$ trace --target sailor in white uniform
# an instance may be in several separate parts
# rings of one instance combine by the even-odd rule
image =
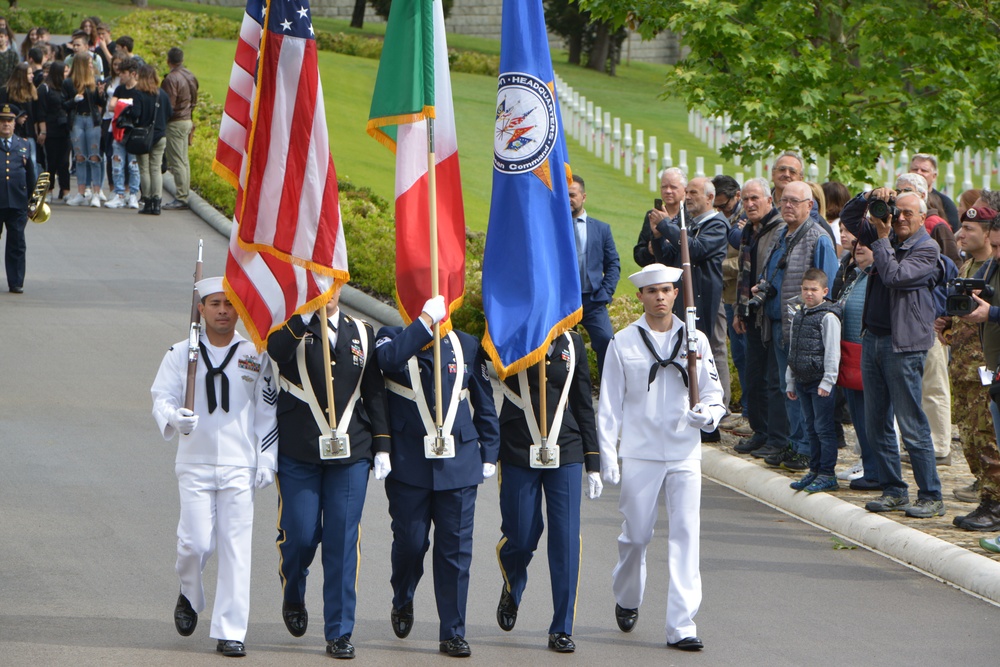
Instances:
[[[712,432],[725,414],[722,389],[707,338],[700,331],[691,332],[697,340],[700,403],[689,409],[687,385],[687,334],[683,321],[672,314],[682,270],[653,263],[629,278],[639,290],[637,295],[644,308],[644,315],[615,335],[607,352],[599,400],[598,425],[602,475],[611,484],[621,481],[620,510],[624,518],[619,543],[619,560],[612,575],[618,625],[624,633],[633,630],[643,598],[646,573],[646,549],[652,538],[659,499],[663,493],[669,522],[668,551],[669,582],[666,617],[666,639],[669,646],[683,650],[700,650],[704,645],[697,635],[694,620],[702,598],[699,562],[701,471],[701,431]]]
[[[175,625],[181,636],[193,634],[198,614],[206,607],[202,572],[209,557],[218,548],[218,575],[210,636],[218,640],[217,650],[227,656],[243,656],[249,611],[254,491],[274,483],[278,435],[275,409],[278,393],[269,358],[235,331],[238,315],[223,290],[222,278],[210,278],[197,282],[203,327],[200,337],[193,411],[183,408],[188,360],[188,341],[177,343],[165,355],[151,389],[154,417],[166,441],[180,433],[175,464],[181,506],[176,571],[180,578],[180,593],[175,610]]]

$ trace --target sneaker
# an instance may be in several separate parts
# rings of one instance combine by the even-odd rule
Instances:
[[[800,479],[792,482],[789,485],[793,490],[800,491],[810,486],[817,478],[817,473],[813,472],[809,472]]]
[[[734,447],[734,451],[741,454],[749,454],[765,446],[766,444],[766,437],[762,437],[752,436],[750,437],[741,438],[738,443]]]
[[[88,202],[93,198],[93,193],[92,189],[88,186],[89,187],[86,187],[83,195],[84,199]]]
[[[119,194],[115,194],[113,198],[105,204],[105,207],[115,209],[122,208],[126,205],[126,201],[124,197]]]
[[[738,413],[729,413],[719,422],[718,427],[720,429],[728,432],[734,429],[739,423],[743,416]]]
[[[938,500],[922,499],[918,499],[917,502],[905,509],[906,516],[914,518],[931,518],[937,516],[943,516],[946,510],[942,500]]]
[[[71,195],[65,199],[65,203],[70,206],[78,206],[84,203],[85,199],[83,194],[76,192]]]
[[[751,456],[758,458],[763,458],[765,459],[775,454],[786,452],[787,447],[782,447],[770,445],[766,445],[751,452]]]
[[[864,471],[862,461],[858,461],[849,468],[836,474],[837,479],[845,481],[851,481],[864,477]]]
[[[769,456],[766,456],[764,460],[767,465],[773,467],[781,467],[782,463],[792,458],[795,454],[790,445],[783,448],[778,452]]]
[[[752,436],[754,432],[752,428],[750,427],[749,422],[746,418],[741,418],[740,422],[732,431],[732,433],[738,436]]]
[[[870,512],[876,513],[892,511],[904,511],[910,507],[908,496],[904,495],[903,496],[887,495],[883,494],[880,498],[867,502],[864,508]]]
[[[108,201],[107,197],[103,192],[103,190],[98,190],[97,194],[99,199],[101,203]]]
[[[140,208],[138,192],[131,192],[128,197],[127,204],[128,208],[137,210]]]
[[[809,466],[809,457],[803,454],[797,453],[793,453],[790,457],[786,457],[785,460],[780,463],[780,468],[790,471],[797,472],[806,470]]]
[[[101,201],[99,196],[95,193],[90,200],[89,204],[91,207],[100,208],[101,206]]]
[[[981,538],[979,542],[980,547],[987,551],[994,553],[1000,553],[1000,538]]]
[[[820,476],[817,476],[813,482],[804,489],[806,493],[810,494],[822,492],[827,492],[839,490],[839,484],[837,478],[832,475],[824,475]]]
[[[980,483],[978,479],[971,484],[963,487],[954,489],[953,494],[955,498],[963,502],[976,503],[980,502]]]

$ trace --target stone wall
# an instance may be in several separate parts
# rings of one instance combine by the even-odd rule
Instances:
[[[495,39],[499,39],[501,23],[501,0],[455,0],[447,24],[449,32]],[[675,63],[679,57],[679,45],[676,35],[665,33],[650,41],[642,41],[638,34],[632,33],[623,45],[622,62],[635,61],[661,63]],[[354,0],[310,0],[311,7],[315,15],[350,20],[353,12]],[[245,0],[187,0],[199,4],[245,7]],[[366,8],[365,23],[382,22],[369,5]],[[563,48],[563,39],[550,35],[550,47]]]

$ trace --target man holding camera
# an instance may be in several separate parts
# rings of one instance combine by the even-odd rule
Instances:
[[[865,389],[866,431],[875,453],[882,497],[865,504],[870,512],[904,511],[910,517],[929,518],[945,514],[928,420],[921,406],[922,378],[927,351],[933,344],[936,309],[932,289],[939,274],[939,248],[924,228],[927,205],[915,191],[896,194],[892,189],[881,188],[857,196],[845,205],[841,213],[841,221],[860,243],[872,249],[875,267],[867,286],[866,302],[863,316],[862,367]],[[902,478],[901,464],[891,414],[895,414],[919,490],[917,503],[910,505],[907,484]]]
[[[956,498],[981,504],[970,514],[953,518],[954,526],[968,530],[994,530],[1000,528],[1000,467],[989,470],[988,461],[1000,461],[1000,454],[994,441],[995,436],[979,368],[986,365],[983,348],[985,337],[981,343],[980,331],[988,327],[969,321],[964,317],[947,316],[937,322],[951,346],[951,371],[952,393],[958,404],[967,406],[968,411],[959,424],[965,456],[976,481],[968,487],[955,490]],[[989,240],[992,226],[997,220],[997,213],[989,207],[969,208],[963,215],[957,239],[961,247],[970,258],[960,269],[959,278],[948,300],[949,313],[960,311],[968,315],[980,305],[970,288],[977,286],[973,278],[994,254]],[[998,327],[989,327],[991,336],[1000,334]],[[978,295],[986,299],[985,290]]]
[[[777,378],[787,419],[787,428],[784,434],[789,444],[786,448],[780,440],[781,450],[764,456],[765,463],[799,473],[808,468],[810,447],[805,436],[800,404],[786,397],[786,373],[790,323],[800,303],[801,285],[804,274],[810,268],[820,268],[828,277],[827,289],[831,287],[839,263],[831,238],[818,223],[811,219],[811,211],[814,205],[811,188],[803,181],[794,181],[784,186],[779,203],[782,217],[786,224],[785,234],[779,235],[762,269],[761,280],[755,288],[757,294],[765,294],[763,309],[766,326],[762,336],[767,346],[768,374],[777,369]]]
[[[746,335],[746,384],[741,388],[747,399],[747,418],[754,435],[737,443],[735,450],[739,453],[753,453],[769,447],[768,453],[780,452],[785,445],[786,418],[784,412],[783,398],[780,394],[776,367],[770,376],[766,362],[767,351],[763,339],[764,318],[762,310],[752,292],[774,242],[783,233],[785,226],[777,208],[773,206],[769,184],[762,178],[753,178],[742,187],[741,200],[747,221],[742,230],[735,228],[729,231],[730,244],[739,246],[736,316],[732,325],[735,331]],[[769,413],[771,405],[781,412],[773,418]]]
[[[660,190],[661,200],[654,202],[654,208],[647,212],[636,244],[633,250],[633,256],[635,263],[641,267],[660,261],[655,254],[654,243],[658,242],[660,234],[657,228],[659,224],[665,220],[669,221],[677,217],[684,202],[685,189],[687,185],[687,178],[681,169],[673,167],[664,170],[661,175]]]

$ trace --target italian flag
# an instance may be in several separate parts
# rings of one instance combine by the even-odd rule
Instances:
[[[396,298],[404,321],[409,323],[418,317],[426,300],[431,298],[430,245],[428,119],[433,119],[437,210],[439,288],[448,306],[449,315],[462,304],[464,293],[465,253],[465,224],[447,48],[441,0],[394,0],[390,13],[367,128],[369,134],[396,154],[395,204],[396,224]],[[451,328],[450,317],[441,324],[442,334]]]

